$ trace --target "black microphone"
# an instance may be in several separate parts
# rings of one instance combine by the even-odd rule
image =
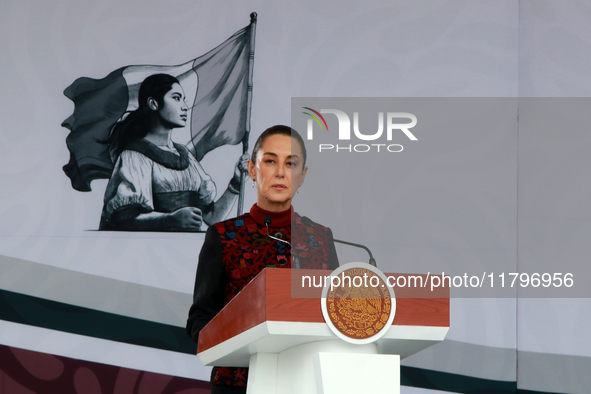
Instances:
[[[267,229],[268,237],[275,240],[286,244],[290,246],[294,260],[294,268],[297,269],[301,269],[302,267],[296,252],[295,251],[291,243],[271,235],[270,231],[270,227],[272,220],[271,216],[269,215],[264,215],[263,219]]]
[[[320,228],[310,219],[305,216],[301,218],[302,223],[306,226],[315,228],[317,230],[322,234],[325,234],[328,238],[330,234],[330,239],[334,242],[356,247],[364,249],[369,255],[369,264],[377,268],[376,262],[369,248],[363,245],[341,240],[336,239],[332,237],[330,233],[327,234]]]

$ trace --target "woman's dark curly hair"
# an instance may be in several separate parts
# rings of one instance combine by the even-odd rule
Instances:
[[[165,94],[172,89],[172,84],[179,83],[178,79],[168,74],[154,74],[146,78],[140,85],[138,96],[138,109],[129,113],[125,118],[114,125],[110,135],[106,142],[109,146],[110,155],[114,163],[130,142],[134,140],[144,138],[150,130],[151,123],[156,112],[151,109],[148,105],[148,99],[153,98],[158,104],[160,109],[164,104],[163,99]]]

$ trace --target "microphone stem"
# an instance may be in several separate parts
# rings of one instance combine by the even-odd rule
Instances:
[[[370,250],[366,246],[359,244],[341,240],[330,237],[331,238],[333,242],[361,248],[365,250],[368,253],[369,257],[369,264],[377,268],[377,265],[375,260]],[[302,217],[302,222],[305,226],[309,226],[314,228],[320,231],[320,230],[310,219],[306,217]],[[328,237],[325,235],[326,238],[330,238]]]
[[[377,267],[375,260],[371,252],[367,247],[363,245],[350,242],[337,239],[333,238],[334,242],[348,245],[358,247],[363,249],[370,255],[369,264],[375,267]]]

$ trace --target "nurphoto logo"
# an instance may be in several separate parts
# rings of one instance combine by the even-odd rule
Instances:
[[[307,139],[311,141],[314,139],[314,131],[315,125],[322,132],[329,132],[329,126],[323,114],[334,114],[338,123],[338,143],[334,144],[324,143],[319,143],[319,152],[349,152],[364,153],[372,151],[397,153],[403,151],[403,145],[396,143],[391,143],[395,134],[404,135],[411,141],[418,141],[417,137],[409,130],[417,125],[417,118],[414,114],[405,112],[387,112],[384,117],[384,112],[377,112],[378,124],[377,131],[360,130],[360,117],[359,112],[353,112],[353,127],[351,127],[351,120],[348,114],[338,109],[322,109],[318,111],[309,107],[301,107],[306,110],[302,113],[310,117],[307,121]],[[352,133],[354,140],[369,141],[376,141],[372,143],[347,144],[343,142],[352,140]]]

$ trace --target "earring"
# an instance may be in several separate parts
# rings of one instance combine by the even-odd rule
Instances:
[[[256,179],[253,179],[252,188],[254,188],[255,187]]]

